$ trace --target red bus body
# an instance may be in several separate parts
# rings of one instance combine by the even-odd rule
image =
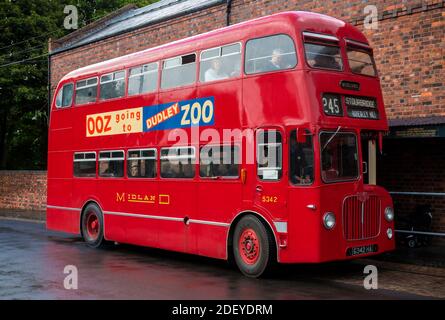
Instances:
[[[294,68],[282,71],[248,75],[242,70],[239,76],[222,81],[194,84],[172,89],[159,89],[152,93],[97,102],[85,105],[57,108],[54,99],[51,110],[48,159],[48,189],[47,228],[79,235],[82,211],[88,203],[96,203],[104,214],[104,237],[108,240],[224,259],[228,259],[234,226],[244,214],[251,214],[260,218],[273,233],[277,252],[277,260],[281,263],[313,263],[354,258],[377,254],[394,249],[394,239],[387,236],[387,229],[394,229],[393,223],[384,218],[384,209],[393,206],[390,196],[383,188],[365,183],[363,168],[360,164],[358,178],[352,181],[326,183],[321,179],[320,146],[319,132],[341,130],[355,133],[359,138],[364,131],[380,134],[388,130],[379,78],[353,74],[345,61],[343,71],[330,71],[311,68],[306,61],[303,40],[303,32],[331,35],[339,39],[342,56],[346,58],[345,39],[367,44],[367,40],[362,33],[352,26],[339,20],[322,15],[303,12],[286,12],[253,20],[79,69],[68,74],[60,81],[57,90],[66,84],[147,63],[194,52],[231,43],[241,43],[241,59],[244,66],[246,42],[250,39],[277,34],[287,34],[295,43],[297,63]],[[196,99],[203,97],[214,97],[214,122],[212,127],[222,133],[223,129],[247,129],[274,128],[282,134],[283,175],[278,181],[263,181],[257,178],[257,164],[241,163],[242,176],[237,179],[201,179],[197,168],[193,179],[165,179],[158,176],[153,179],[129,179],[126,173],[123,178],[73,177],[73,153],[85,151],[124,150],[152,147],[158,149],[169,146],[168,135],[173,129],[136,133],[86,137],[88,115]],[[289,137],[291,130],[310,130],[314,138],[314,180],[312,184],[303,186],[292,185],[289,180]],[[376,98],[379,120],[326,115],[322,108],[322,97],[325,92]],[[354,223],[345,220],[351,209],[361,219],[359,228],[367,228],[371,222],[378,231],[371,237],[359,236],[346,238],[347,228],[354,228]],[[325,212],[333,212],[336,217],[336,226],[328,231],[322,222]],[[352,255],[347,252],[352,248],[376,244],[375,252]],[[372,222],[362,215],[371,198],[375,201],[368,206],[378,218]],[[339,86],[342,80],[360,84],[360,88],[355,91]],[[358,138],[359,164],[365,147]],[[246,141],[241,152],[245,155],[245,148],[255,141]]]

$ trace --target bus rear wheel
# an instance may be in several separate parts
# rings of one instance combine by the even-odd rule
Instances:
[[[274,256],[275,258],[273,237],[262,222],[256,217],[252,215],[249,215],[242,218],[236,225],[233,237],[233,247],[234,259],[238,267],[243,274],[249,277],[260,277],[270,270],[271,265],[274,263]]]
[[[82,215],[81,224],[81,230],[83,238],[87,245],[93,248],[97,248],[102,246],[105,244],[104,235],[104,231],[103,214],[100,208],[96,204],[92,203],[85,208]]]

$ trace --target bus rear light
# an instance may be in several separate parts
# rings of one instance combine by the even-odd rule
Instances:
[[[280,235],[278,241],[279,239],[279,246],[280,248],[284,248],[287,247],[287,242],[288,244],[287,238],[288,238],[286,234],[282,235]]]

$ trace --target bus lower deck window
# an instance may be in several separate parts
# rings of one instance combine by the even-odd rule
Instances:
[[[123,177],[124,169],[124,151],[104,151],[99,153],[99,177]]]
[[[76,153],[74,154],[73,165],[73,175],[76,177],[95,177],[96,175],[96,153],[94,152],[88,152],[84,153]]]
[[[239,156],[239,148],[236,146],[206,146],[201,148],[200,153],[200,177],[205,178],[220,177],[239,178],[239,165],[240,161]]]
[[[295,130],[291,132],[289,146],[289,178],[291,183],[295,184],[304,185],[311,184],[314,179],[314,158],[313,141],[312,136],[308,130],[304,130],[304,134],[302,136],[304,141],[298,141],[301,140],[297,138],[297,131]]]
[[[140,150],[129,150],[127,158],[127,176],[130,178],[155,178],[157,174],[156,173],[156,149],[142,149]]]
[[[277,131],[273,130],[260,130],[257,135],[257,165],[258,177],[262,180],[277,180],[281,179],[282,173],[282,140],[281,133]]]
[[[332,182],[352,180],[357,179],[359,174],[358,167],[358,160],[357,139],[355,133],[341,132],[322,132],[320,135],[321,161],[322,164],[321,169],[321,175],[324,182]]]
[[[161,167],[161,178],[193,178],[195,175],[195,149],[192,147],[176,147],[174,148],[162,148],[161,151],[160,161]]]

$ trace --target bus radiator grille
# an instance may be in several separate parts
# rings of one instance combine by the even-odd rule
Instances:
[[[358,196],[350,196],[345,199],[343,206],[343,232],[346,240],[362,240],[376,237],[380,231],[380,218],[381,206],[379,198],[376,196],[368,196],[365,200],[361,200]]]

